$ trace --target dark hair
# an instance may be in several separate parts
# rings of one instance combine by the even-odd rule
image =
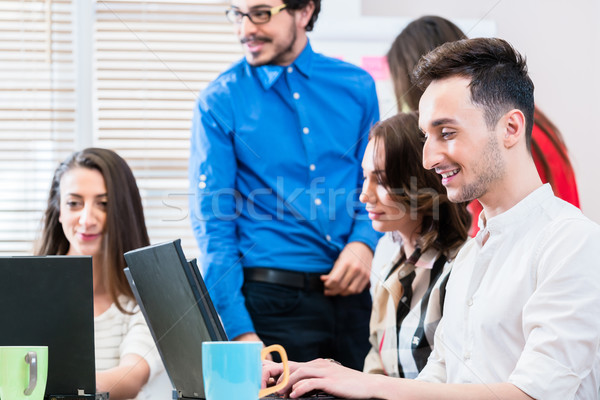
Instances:
[[[432,170],[427,170],[422,166],[423,148],[422,135],[419,130],[417,112],[400,113],[375,125],[370,132],[370,140],[374,140],[374,155],[383,146],[385,166],[375,165],[375,170],[385,171],[379,178],[394,200],[422,217],[419,245],[422,251],[426,251],[431,247],[439,249],[447,258],[452,258],[454,254],[466,240],[471,221],[471,216],[466,207],[466,203],[454,203],[449,200],[439,175]],[[383,158],[374,156],[375,164]]]
[[[466,39],[466,35],[454,24],[448,20],[437,16],[424,16],[408,24],[396,38],[387,54],[387,58],[393,83],[399,112],[403,110],[401,105],[405,104],[412,110],[418,110],[418,106],[423,90],[412,84],[410,79],[412,71],[422,56],[442,44],[451,41]]]
[[[487,126],[492,129],[503,114],[514,108],[521,110],[525,116],[527,147],[531,150],[531,137],[533,124],[534,106],[534,86],[527,72],[526,60],[506,41],[496,38],[477,38],[456,41],[443,44],[422,57],[413,72],[414,83],[424,90],[432,81],[457,76],[465,77],[470,79],[471,100],[474,104],[482,106]]]
[[[123,253],[150,244],[146,228],[140,194],[133,174],[125,160],[111,150],[99,148],[89,148],[74,153],[59,165],[54,174],[51,185],[47,208],[44,215],[42,234],[35,251],[36,255],[63,255],[68,252],[69,244],[59,221],[60,211],[60,182],[65,173],[76,168],[85,168],[99,171],[104,179],[107,192],[106,222],[103,240],[103,279],[113,301],[120,311],[124,312],[118,299],[119,294],[135,300],[123,271],[126,265]]]
[[[287,6],[287,10],[300,10],[304,8],[311,2],[314,4],[315,8],[313,12],[312,16],[305,29],[307,31],[312,31],[316,22],[318,18],[318,14],[320,13],[321,5],[321,0],[282,0]]]

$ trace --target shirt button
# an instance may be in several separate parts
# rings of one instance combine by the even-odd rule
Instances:
[[[199,179],[202,181],[206,181],[207,179],[206,175],[202,174],[203,175],[200,175]]]
[[[205,189],[207,185],[206,182],[202,181],[200,183],[199,181],[198,187],[201,189]]]
[[[311,164],[309,167],[311,171],[315,171],[316,167],[314,164]]]
[[[323,203],[322,202],[320,198],[316,198],[314,201],[314,203],[318,206],[319,206]]]
[[[464,354],[464,360],[466,361],[470,360],[471,356],[472,355],[468,352]]]
[[[468,298],[467,304],[469,307],[473,305],[473,300],[471,297],[469,300]]]
[[[300,94],[296,92],[293,94],[293,98],[297,100],[300,98]]]
[[[327,241],[331,241],[331,237],[328,233],[325,237]]]
[[[309,128],[308,127],[304,127],[303,129],[303,133],[306,134],[310,133],[309,132]]]
[[[289,72],[287,73],[292,73],[293,71],[293,67],[289,66],[287,70]]]

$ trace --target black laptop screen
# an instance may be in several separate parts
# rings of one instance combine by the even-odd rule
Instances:
[[[203,341],[227,340],[221,324],[209,298],[196,265],[192,262],[188,263],[181,249],[179,240],[151,246],[129,252],[124,255],[128,265],[126,274],[149,326],[170,379],[180,398],[204,398],[202,375],[202,355],[201,350]]]
[[[9,346],[48,345],[48,376],[45,395],[77,395],[79,389],[88,394],[95,394],[95,367],[92,268],[92,257],[51,256],[32,257],[0,257],[0,345]]]

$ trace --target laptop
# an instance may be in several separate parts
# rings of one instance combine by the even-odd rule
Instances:
[[[201,343],[205,341],[226,341],[227,337],[204,285],[195,261],[188,262],[185,258],[179,240],[150,246],[125,253],[125,257],[128,267],[124,270],[140,308],[147,322],[168,375],[175,390],[173,397],[179,399],[205,399],[201,363],[202,358]]]
[[[154,245],[124,253],[128,267],[125,272],[141,310],[147,322],[174,388],[173,399],[192,400],[205,399],[204,388],[202,377],[202,341],[225,341],[227,338],[221,322],[211,300],[195,260],[187,261],[181,248],[180,239],[173,241]],[[307,398],[313,399],[330,400],[336,397],[320,393]],[[278,398],[272,395],[268,399]]]
[[[29,345],[48,345],[48,370],[46,390],[46,398],[94,398],[96,390],[95,379],[94,325],[93,312],[92,257],[61,256],[25,256],[21,257],[0,257],[0,345],[8,346]]]

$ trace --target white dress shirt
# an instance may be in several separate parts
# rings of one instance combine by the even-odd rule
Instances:
[[[456,383],[487,383],[510,382],[533,398],[542,400],[597,399],[600,382],[600,226],[586,218],[578,209],[555,197],[549,185],[543,185],[509,210],[486,221],[483,212],[480,221],[481,232],[458,253],[448,284],[443,317],[436,334],[434,351],[419,378],[426,381]],[[487,234],[490,238],[482,244]]]

